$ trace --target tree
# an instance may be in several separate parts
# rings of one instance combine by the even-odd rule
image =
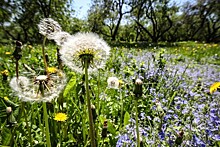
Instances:
[[[132,0],[131,6],[135,9],[134,10],[132,14],[132,16],[134,20],[139,27],[140,30],[141,28],[144,32],[145,31],[152,41],[153,42],[158,42],[158,41],[166,32],[170,30],[173,24],[173,21],[171,20],[171,16],[176,13],[178,9],[177,8],[175,5],[171,5],[169,2],[169,0]]]
[[[0,12],[7,12],[7,17],[5,17],[1,23],[1,27],[4,28],[3,30],[7,35],[8,40],[10,38],[14,40],[19,40],[23,42],[34,42],[39,41],[40,37],[41,37],[38,32],[37,24],[39,23],[42,18],[50,17],[58,21],[63,28],[65,30],[69,25],[70,21],[70,17],[69,17],[72,12],[70,8],[71,4],[70,5],[71,1],[67,0],[59,1],[61,0],[19,0],[21,1],[13,0],[5,0],[4,2],[5,10],[9,10],[8,12],[3,10]],[[4,24],[7,22],[7,25]],[[12,9],[7,9],[10,8]]]
[[[112,41],[115,41],[119,30],[120,25],[124,15],[128,14],[128,13],[132,10],[128,8],[128,2],[130,1],[122,0],[115,0],[111,1],[105,0],[94,0],[93,3],[93,4],[89,12],[89,23],[92,24],[92,31],[97,31],[97,32],[102,34],[105,36],[110,37]]]
[[[183,16],[184,23],[185,25],[184,30],[185,30],[187,34],[185,35],[187,36],[189,40],[201,40],[199,41],[205,40],[206,42],[217,41],[217,39],[220,35],[219,28],[220,30],[220,9],[219,11],[220,5],[220,0],[197,0],[195,4],[188,4],[190,3],[185,4]]]

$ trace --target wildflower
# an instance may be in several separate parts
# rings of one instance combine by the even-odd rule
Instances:
[[[5,71],[1,71],[1,74],[4,76],[8,76],[9,75],[9,71],[7,70],[3,70]]]
[[[215,83],[211,85],[210,90],[211,95],[213,93],[219,88],[220,88],[220,82],[215,82]]]
[[[10,52],[5,52],[6,55],[10,55],[12,53]]]
[[[5,101],[8,101],[9,99],[6,95],[4,98]]]
[[[54,35],[53,39],[56,43],[58,46],[62,46],[67,40],[70,36],[71,38],[71,35],[69,33],[61,31],[62,32],[58,32]]]
[[[48,67],[47,69],[48,73],[54,74],[52,73],[57,73],[58,69],[57,71],[57,68],[53,67]]]
[[[64,87],[65,85],[66,79],[64,74],[60,74],[56,73],[58,74],[48,76],[44,75],[40,75],[33,79],[30,79],[26,77],[22,76],[21,75],[18,79],[15,77],[13,78],[10,83],[10,87],[14,90],[16,94],[22,101],[39,102],[44,102],[53,100],[54,98],[58,96],[61,91]]]
[[[38,25],[39,31],[39,33],[48,38],[49,39],[53,39],[53,38],[56,33],[61,31],[61,27],[58,22],[55,21],[51,18],[45,18],[43,19],[42,19]]]
[[[9,114],[12,112],[12,107],[6,107],[6,113]]]
[[[108,85],[109,88],[118,89],[119,87],[119,83],[120,85],[118,78],[116,77],[109,77],[107,81]]]
[[[134,89],[134,93],[137,98],[141,97],[143,92],[142,88],[142,84],[143,84],[142,80],[138,79],[135,80]]]
[[[65,113],[56,113],[54,119],[54,120],[59,121],[66,121],[68,117],[67,116]]]
[[[84,68],[85,68],[85,58],[88,62],[88,68],[89,72],[93,72],[97,70],[98,69],[103,67],[109,55],[110,48],[105,41],[100,38],[99,37],[99,36],[93,33],[78,33],[74,35],[70,37],[69,37],[60,50],[61,58],[62,59],[64,64],[65,64],[70,68],[78,72],[82,73]]]

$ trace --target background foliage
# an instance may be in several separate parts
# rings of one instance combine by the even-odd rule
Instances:
[[[144,41],[152,42],[165,41],[173,42],[178,41],[192,41],[219,42],[220,30],[220,0],[197,0],[190,2],[186,2],[181,5],[178,4],[179,1],[163,0],[115,0],[111,1],[99,0],[92,0],[91,6],[88,12],[88,17],[84,20],[73,17],[74,12],[74,2],[70,0],[66,0],[62,1],[58,0],[20,0],[19,2],[15,0],[5,0],[1,2],[0,19],[1,30],[0,31],[1,43],[6,43],[10,40],[19,40],[23,42],[35,43],[40,41],[41,39],[37,32],[38,30],[36,24],[41,18],[50,17],[59,22],[62,26],[63,30],[73,34],[79,31],[90,31],[95,32],[102,36],[106,39],[114,41],[133,41],[131,42]]]

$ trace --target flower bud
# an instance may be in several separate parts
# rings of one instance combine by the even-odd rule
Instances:
[[[107,136],[107,128],[108,128],[107,124],[107,120],[105,120],[103,125],[102,134],[101,133],[102,137],[102,138],[106,138]]]
[[[95,105],[91,105],[91,106],[92,113],[93,119],[94,124],[97,117],[97,115]]]
[[[6,109],[6,113],[9,114],[12,112],[12,108],[11,107],[7,107]]]
[[[143,92],[142,88],[142,84],[143,84],[142,80],[138,79],[136,79],[134,85],[135,85],[134,89],[134,93],[136,97],[136,98],[140,98],[141,97]]]

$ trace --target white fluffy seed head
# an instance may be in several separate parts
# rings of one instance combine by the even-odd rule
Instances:
[[[56,34],[53,36],[53,40],[55,41],[58,46],[62,46],[67,40],[70,36],[71,38],[71,35],[69,33],[61,31],[61,32],[54,33]]]
[[[120,85],[118,78],[116,77],[109,77],[107,81],[108,85],[108,88],[118,89],[119,87],[119,83]]]
[[[84,55],[89,55],[93,58],[88,70],[91,72],[97,71],[97,69],[102,68],[104,67],[105,63],[109,56],[110,48],[107,43],[96,34],[94,33],[78,33],[74,35],[70,37],[69,37],[60,50],[61,58],[63,61],[63,63],[73,70],[81,73],[83,72],[83,68],[82,61],[81,57]]]
[[[38,25],[39,31],[39,33],[45,36],[49,39],[53,39],[53,38],[56,33],[61,31],[61,27],[58,22],[54,20],[51,18],[45,18],[43,19],[42,19]]]
[[[39,76],[35,79],[30,79],[26,77],[19,77],[18,81],[17,78],[13,78],[10,83],[11,88],[12,88],[21,101],[30,102],[49,102],[55,98],[59,96],[59,94],[63,89],[66,83],[66,78],[63,72],[61,75],[60,73],[56,75],[51,75],[49,79],[45,80],[45,78],[48,76],[42,75]],[[40,83],[43,84],[44,90],[44,94],[43,96],[39,88],[40,84],[39,86]]]

